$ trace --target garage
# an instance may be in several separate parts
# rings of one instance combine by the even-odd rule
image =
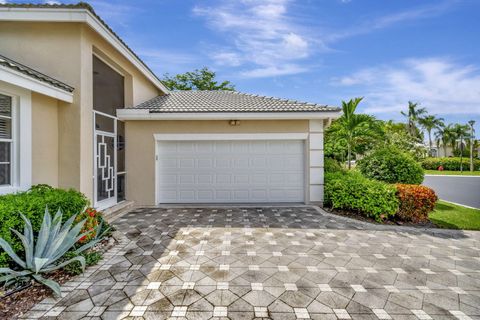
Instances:
[[[322,204],[324,199],[324,157],[323,142],[324,128],[340,115],[340,108],[330,106],[249,94],[233,91],[173,91],[144,102],[132,108],[117,109],[117,117],[125,122],[126,142],[126,198],[140,205],[178,204],[224,204],[295,203]]]
[[[159,140],[157,144],[157,203],[236,203],[305,202],[305,145],[304,140],[237,140],[165,141]]]

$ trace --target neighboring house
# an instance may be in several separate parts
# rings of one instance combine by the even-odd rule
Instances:
[[[86,194],[96,208],[108,208],[126,199],[141,205],[154,205],[162,203],[213,203],[280,202],[321,203],[323,199],[323,127],[340,114],[339,108],[232,92],[169,92],[154,74],[140,59],[86,4],[70,5],[27,5],[3,4],[0,8],[0,194],[28,189],[31,185],[43,183],[64,188],[74,188]]]
[[[452,157],[454,156],[452,147],[448,144],[445,149],[442,143],[438,144],[440,145],[432,146],[432,153],[434,157]],[[477,139],[474,145],[474,156],[476,156],[480,159],[480,143]],[[468,144],[464,143],[464,148],[468,151],[470,150]]]

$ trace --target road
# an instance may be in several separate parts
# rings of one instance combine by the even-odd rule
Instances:
[[[440,199],[476,208],[480,208],[480,176],[473,177],[465,176],[450,176],[430,175],[426,175],[423,184],[433,189],[437,194]]]

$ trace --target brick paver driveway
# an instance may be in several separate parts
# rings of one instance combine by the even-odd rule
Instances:
[[[152,208],[138,209],[117,220],[115,226],[127,236],[104,260],[100,265],[63,287],[64,297],[59,302],[49,298],[34,308],[27,316],[58,317],[62,319],[97,317],[108,319],[134,318],[139,319],[163,319],[173,317],[192,319],[207,319],[213,317],[236,319],[266,318],[281,319],[307,318],[316,319],[480,319],[480,233],[434,231],[370,225],[326,214],[312,207],[273,208]]]

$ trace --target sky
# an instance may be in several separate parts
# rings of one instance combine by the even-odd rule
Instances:
[[[409,100],[420,104],[433,114],[444,118],[447,123],[465,123],[469,120],[476,120],[477,138],[480,133],[480,0],[227,0],[123,0],[115,1],[93,0],[89,2],[96,11],[152,69],[160,78],[166,73],[181,73],[206,66],[215,71],[220,80],[229,80],[236,85],[237,91],[337,106],[343,101],[355,97],[365,97],[359,107],[361,112],[373,114],[381,119],[403,120],[400,111],[405,110]],[[39,3],[56,1],[33,1]]]

